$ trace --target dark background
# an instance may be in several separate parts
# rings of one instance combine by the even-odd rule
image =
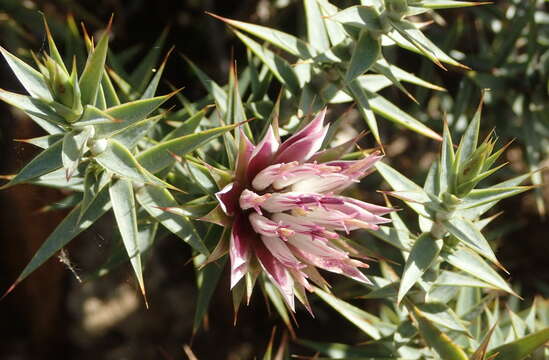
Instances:
[[[235,327],[227,274],[222,278],[213,300],[206,329],[193,336],[192,327],[195,297],[194,276],[188,247],[177,239],[168,238],[158,242],[146,269],[145,278],[148,291],[149,309],[145,308],[128,267],[123,267],[106,276],[92,281],[78,282],[69,267],[83,277],[103,262],[108,255],[112,237],[112,220],[105,216],[96,226],[79,237],[66,250],[71,266],[57,259],[51,259],[0,302],[0,359],[185,359],[183,345],[189,344],[199,359],[250,359],[262,356],[273,327],[277,326],[277,340],[285,329],[283,323],[267,307],[259,291],[253,298],[251,306],[242,308]],[[271,1],[176,0],[22,1],[0,0],[0,44],[16,54],[19,49],[29,48],[37,52],[44,50],[45,41],[39,9],[54,21],[62,21],[69,12],[79,21],[84,20],[90,30],[97,31],[104,27],[111,13],[115,14],[112,45],[115,52],[140,44],[147,50],[166,26],[171,26],[167,43],[191,59],[220,84],[224,84],[231,55],[238,61],[244,58],[243,48],[219,22],[203,13],[209,11],[230,18],[270,25],[294,34],[304,34],[303,10],[300,2],[292,1],[284,8],[276,9]],[[64,216],[65,211],[39,212],[42,207],[62,198],[61,191],[24,185],[0,192],[0,293],[8,288],[42,242]],[[503,202],[504,213],[493,228],[506,228],[506,233],[494,235],[501,246],[497,256],[512,274],[511,281],[522,284],[526,298],[536,293],[547,293],[548,274],[546,264],[548,223],[537,215],[531,197],[525,195]],[[43,133],[25,116],[2,103],[0,107],[0,174],[15,173],[35,154],[35,150],[11,139],[39,136]],[[394,156],[393,164],[407,174],[421,177],[426,169],[418,164],[427,163],[439,146],[414,134],[393,130],[386,133],[388,156]],[[330,310],[315,305],[316,320],[300,309],[296,315],[299,325],[295,330],[301,338],[352,343],[361,340],[354,328]],[[178,87],[185,86],[184,94],[193,101],[206,94],[182,59],[175,55],[170,58],[164,77]],[[15,91],[21,90],[6,64],[1,61],[0,87]],[[513,145],[506,156],[513,164],[507,175],[525,170],[520,154],[521,145]],[[453,96],[457,93],[458,82],[463,73],[454,69],[440,78]],[[410,71],[419,68],[419,57],[401,56],[397,52],[394,57],[402,67]],[[389,89],[387,96],[404,108],[415,109],[405,97]],[[458,17],[470,19],[466,9],[440,13],[451,23]],[[475,46],[471,38],[460,41],[460,50],[466,52]],[[128,66],[137,65],[143,51]],[[362,305],[373,309],[377,304],[370,302]],[[307,353],[294,345],[294,352]]]

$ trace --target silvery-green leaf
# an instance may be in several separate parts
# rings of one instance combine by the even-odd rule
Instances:
[[[357,5],[347,8],[329,17],[328,19],[346,25],[361,29],[365,28],[371,31],[383,31],[383,25],[382,25],[379,13],[374,7]]]
[[[172,155],[173,154],[180,156],[182,156],[196,149],[206,143],[228,131],[233,129],[239,124],[233,124],[207,130],[197,133],[184,136],[160,143],[150,148],[139,154],[137,158],[142,166],[153,173],[158,172],[171,165],[176,161]]]
[[[345,75],[345,82],[349,83],[350,82],[360,75],[366,72],[375,62],[380,54],[381,48],[379,40],[372,35],[368,30],[362,30],[358,39],[355,45],[349,66]]]
[[[355,79],[348,83],[347,87],[358,106],[360,112],[363,118],[375,139],[378,144],[381,144],[381,141],[378,128],[377,122],[374,114],[368,97],[366,93],[366,90],[361,87],[359,82]]]
[[[117,141],[124,146],[129,149],[133,149],[151,130],[160,120],[166,116],[166,114],[161,114],[134,123],[118,131],[114,132],[111,136],[111,138]]]
[[[423,312],[414,307],[413,312],[416,319],[419,325],[419,331],[422,337],[429,346],[435,349],[435,350],[442,359],[463,360],[468,360],[468,358],[463,350],[452,341],[446,334],[442,332],[435,326],[431,320],[427,318]]]
[[[364,311],[332,295],[317,288],[315,288],[315,294],[319,296],[324,301],[369,336],[374,339],[380,339],[381,335],[376,325],[381,321],[379,318]]]
[[[459,269],[497,288],[505,291],[511,294],[516,295],[514,291],[509,286],[498,274],[495,270],[480,257],[470,250],[465,249],[461,249],[451,253],[443,255],[444,259],[449,263]]]
[[[66,177],[68,181],[71,178],[81,160],[81,159],[86,147],[86,143],[92,135],[93,129],[92,127],[88,127],[82,130],[73,130],[65,134],[63,139],[61,159],[66,172]]]
[[[445,62],[458,67],[468,68],[456,61],[446,54],[432,42],[413,24],[406,21],[399,21],[391,20],[391,25],[402,38],[404,40],[420,51],[424,55],[440,67],[444,68],[441,62]],[[402,42],[400,38],[393,33],[389,33],[388,36],[396,42],[400,46]]]
[[[176,91],[169,94],[148,99],[134,101],[122,104],[105,110],[105,113],[115,120],[115,122],[107,124],[102,124],[94,126],[95,130],[95,138],[104,137],[133,124],[146,118],[166,101],[174,95],[178,91]]]
[[[109,187],[110,198],[118,229],[122,238],[129,259],[138,281],[139,286],[144,297],[145,295],[145,290],[143,278],[143,272],[141,260],[141,256],[142,250],[139,246],[139,236],[137,224],[136,207],[134,195],[133,186],[131,182],[123,179],[119,179],[112,182]]]
[[[22,85],[32,97],[43,99],[47,101],[52,101],[53,99],[48,86],[42,74],[0,46],[0,51],[17,78]]]
[[[164,187],[173,188],[173,187],[150,173],[144,168],[140,164],[127,148],[117,141],[111,138],[108,142],[107,148],[101,153],[95,156],[94,157],[95,161],[109,171],[122,178],[130,180],[134,182],[154,185]]]
[[[405,264],[398,292],[397,300],[399,304],[405,295],[420,278],[434,263],[439,254],[443,244],[443,239],[434,239],[430,234],[424,233],[417,239],[411,249]]]
[[[460,217],[454,216],[450,219],[443,222],[443,223],[447,230],[465,245],[491,261],[495,264],[501,267],[487,240],[472,222]]]
[[[520,360],[525,359],[528,355],[532,354],[535,350],[549,341],[549,328],[545,328],[545,329],[529,335],[513,342],[496,347],[488,352],[488,357],[498,354],[496,360]]]
[[[424,303],[417,306],[419,310],[421,310],[424,316],[435,324],[442,326],[451,330],[463,333],[468,334],[468,331],[460,319],[451,308],[444,304],[440,303],[430,302],[432,303]]]
[[[314,57],[317,53],[316,49],[302,40],[294,36],[281,31],[262,26],[224,18],[216,15],[210,14],[215,17],[231,26],[249,33],[271,43],[279,48],[303,59],[308,59]]]
[[[179,205],[169,191],[155,186],[145,185],[135,193],[136,198],[141,206],[153,217],[169,230],[191,246],[200,253],[208,255],[209,252],[199,235],[196,231],[192,223],[186,216],[174,214],[163,209],[176,207]]]
[[[299,80],[293,68],[286,60],[267,49],[263,47],[258,43],[236,30],[234,32],[241,41],[265,64],[277,79],[283,84],[294,94],[299,94],[300,84]]]
[[[81,100],[83,105],[94,105],[98,94],[104,70],[106,57],[107,55],[111,23],[110,21],[109,24],[94,50],[90,53],[80,79],[79,84],[81,95]]]
[[[66,124],[65,120],[60,116],[56,114],[51,107],[52,102],[47,102],[41,99],[31,97],[14,93],[0,89],[0,100],[1,100],[23,111],[30,116],[42,119],[55,125],[60,124]]]
[[[486,282],[478,280],[477,278],[471,277],[465,274],[446,270],[443,270],[437,278],[433,286],[442,286],[465,287],[492,288],[498,289]]]
[[[14,141],[22,142],[36,146],[42,149],[46,149],[53,145],[64,137],[63,136],[62,134],[54,134],[52,135],[48,135],[34,138],[26,139],[17,139]]]
[[[316,49],[320,51],[326,51],[330,46],[330,42],[328,33],[325,25],[325,21],[322,17],[320,6],[316,0],[304,0],[304,4],[306,19],[308,43]]]
[[[165,141],[180,137],[194,133],[197,128],[198,128],[208,109],[207,107],[202,109],[194,114],[180,125],[166,135],[161,141]]]

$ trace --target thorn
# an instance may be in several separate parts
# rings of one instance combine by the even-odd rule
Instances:
[[[11,293],[20,282],[22,280],[18,279],[6,290],[6,291],[2,296],[1,298],[0,296],[0,301],[2,301],[5,297]]]

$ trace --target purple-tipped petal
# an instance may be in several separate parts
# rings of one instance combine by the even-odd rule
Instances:
[[[285,149],[277,154],[276,160],[277,162],[304,161],[308,160],[312,156],[321,148],[323,142],[328,130],[328,126],[327,126],[317,133],[311,134],[297,141],[290,145]]]
[[[241,181],[246,181],[245,176],[249,162],[255,147],[250,141],[241,128],[239,128],[239,135],[240,139],[238,156],[236,163],[236,178]]]
[[[247,219],[244,215],[237,215],[235,219],[232,229],[229,248],[229,253],[231,265],[231,289],[238,283],[248,270],[248,265],[251,252],[251,247],[253,243],[257,242],[257,236],[253,231],[250,226]]]
[[[282,143],[279,149],[279,154],[285,151],[289,147],[300,140],[306,137],[311,136],[318,136],[323,130],[323,125],[324,119],[326,112],[326,108],[322,109],[314,119],[302,129]]]
[[[234,182],[227,185],[221,190],[215,194],[220,206],[224,213],[230,216],[234,215],[236,211],[239,207],[239,198],[243,189],[239,182]]]
[[[266,134],[259,144],[255,148],[251,155],[248,166],[247,171],[248,181],[252,181],[255,176],[263,169],[272,163],[274,156],[277,151],[279,147],[279,143],[274,134],[273,130],[270,125]]]
[[[257,243],[255,247],[255,252],[260,264],[273,283],[279,290],[285,302],[292,311],[295,311],[294,290],[294,283],[285,266],[270,253],[263,243]]]

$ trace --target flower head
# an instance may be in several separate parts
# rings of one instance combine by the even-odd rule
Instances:
[[[222,210],[233,219],[229,250],[231,266],[231,289],[258,263],[280,292],[289,308],[294,309],[294,296],[305,293],[304,289],[312,290],[311,281],[321,285],[325,283],[316,268],[344,275],[364,283],[370,282],[359,269],[369,265],[350,257],[348,253],[338,246],[339,233],[347,233],[358,228],[377,229],[378,225],[391,221],[381,216],[393,210],[340,195],[341,191],[365,176],[382,156],[376,153],[356,161],[335,161],[320,163],[311,160],[320,149],[329,127],[324,124],[325,108],[308,125],[282,143],[276,137],[271,126],[261,141],[255,147],[242,132],[234,181],[215,194]],[[307,306],[305,297],[298,297]]]

